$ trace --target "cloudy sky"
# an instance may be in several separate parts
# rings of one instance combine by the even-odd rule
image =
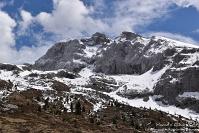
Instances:
[[[172,38],[183,41],[193,43],[199,45],[199,0],[0,0],[0,62],[19,64],[27,62],[32,63],[46,52],[46,50],[56,42],[63,39],[78,38],[91,35],[96,32],[102,32],[112,37],[118,36],[123,31],[132,31],[146,36],[159,35]]]

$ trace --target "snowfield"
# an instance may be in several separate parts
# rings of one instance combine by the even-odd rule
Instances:
[[[143,107],[150,109],[150,108],[154,110],[154,109],[163,111],[173,115],[180,115],[186,118],[190,119],[190,118],[199,120],[199,114],[195,113],[195,112],[188,109],[181,109],[175,106],[165,105],[164,105],[160,102],[155,101],[155,96],[153,97],[149,97],[149,99],[147,102],[143,101],[143,98],[137,99],[128,99],[117,95],[116,93],[119,91],[124,90],[123,86],[126,85],[128,89],[132,89],[137,90],[141,92],[148,88],[151,92],[152,91],[154,86],[165,71],[170,68],[170,66],[166,66],[161,70],[156,72],[152,72],[152,69],[145,73],[141,75],[116,75],[118,76],[108,75],[112,78],[113,78],[119,83],[123,84],[119,89],[114,92],[109,93],[103,92],[102,93],[107,95],[116,100],[120,102],[131,106],[140,108]],[[77,94],[88,95],[83,92],[84,91],[95,91],[89,88],[81,87],[89,83],[89,77],[95,74],[92,70],[88,68],[84,68],[80,73],[81,77],[76,79],[56,79],[66,84],[73,84],[78,86],[78,89],[73,89],[73,93]],[[179,96],[182,97],[191,97],[198,98],[199,100],[199,93],[185,93]],[[102,103],[100,102],[95,105],[94,106],[94,111],[98,110],[102,107]]]
[[[126,86],[126,89],[129,90],[138,90],[136,91],[141,92],[147,89],[147,90],[152,91],[153,91],[153,88],[158,81],[165,72],[167,70],[171,67],[169,66],[167,66],[165,67],[159,71],[153,72],[153,68],[147,72],[141,75],[124,75],[110,76],[113,78],[119,83],[121,83]],[[119,88],[122,90],[125,88]]]
[[[154,86],[165,71],[171,67],[167,66],[162,69],[162,70],[154,72],[152,72],[152,69],[145,73],[141,75],[109,75],[109,77],[114,78],[118,84],[122,84],[122,85],[119,89],[111,93],[101,92],[120,102],[131,106],[140,108],[142,107],[160,110],[168,113],[174,115],[182,115],[183,117],[195,119],[199,120],[199,114],[187,109],[181,109],[174,106],[169,106],[164,105],[160,102],[155,101],[153,97],[149,97],[149,99],[146,103],[142,98],[138,99],[128,99],[117,95],[116,93],[119,91],[124,90],[124,85],[126,85],[128,90],[136,90],[139,92],[141,92],[147,89],[151,90],[152,92]],[[50,84],[45,84],[45,87],[40,84],[36,82],[34,83],[36,84],[30,84],[28,80],[26,80],[27,76],[32,73],[44,74],[53,72],[55,73],[58,71],[48,71],[44,72],[40,71],[33,70],[35,71],[24,71],[20,72],[18,77],[11,72],[6,72],[8,71],[1,70],[0,73],[0,79],[7,80],[14,82],[14,84],[19,84],[19,86],[18,90],[24,90],[28,88],[33,88],[42,90],[51,89]],[[89,88],[88,88],[83,87],[89,83],[89,77],[96,74],[92,71],[92,67],[89,68],[86,68],[82,69],[79,74],[81,76],[75,79],[59,78],[55,77],[54,79],[68,85],[72,85],[73,86],[72,93],[76,94],[87,95],[85,92],[88,91],[96,91]],[[186,92],[178,97],[190,97],[194,98],[199,99],[199,93],[197,92]],[[94,111],[100,110],[99,109],[103,106],[101,101],[95,105],[94,106]],[[0,92],[1,96],[3,92]],[[66,106],[68,108],[69,108],[67,104]]]
[[[185,92],[181,95],[179,95],[179,97],[186,98],[194,98],[198,100],[199,100],[199,92]]]
[[[160,39],[165,40],[169,42],[169,46],[174,47],[186,47],[195,48],[199,48],[199,46],[192,44],[179,41],[171,39],[166,37],[160,36],[156,36],[155,39],[156,40]]]
[[[149,97],[149,100],[147,102],[143,101],[143,99],[139,98],[141,99],[130,99],[124,98],[120,96],[119,96],[114,92],[112,93],[105,93],[108,95],[116,100],[117,100],[122,103],[135,107],[142,108],[140,107],[145,108],[143,107],[150,109],[156,110],[160,110],[168,113],[174,115],[180,115],[186,118],[190,119],[190,118],[194,120],[199,120],[199,114],[195,113],[195,112],[188,109],[182,109],[175,107],[177,106],[164,105],[160,102],[158,102],[154,101],[154,97]]]

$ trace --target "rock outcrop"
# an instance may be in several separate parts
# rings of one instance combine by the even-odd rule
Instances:
[[[44,71],[48,70],[52,70],[65,69],[69,71],[77,72],[89,64],[93,62],[93,58],[96,54],[97,50],[101,50],[107,43],[110,43],[110,40],[103,34],[99,33],[95,33],[91,38],[89,38],[78,40],[72,40],[67,42],[63,42],[55,44],[52,48],[49,49],[45,55],[35,62],[34,68],[38,69],[39,70],[44,70]]]

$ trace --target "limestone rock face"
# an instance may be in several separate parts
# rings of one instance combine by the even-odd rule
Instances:
[[[15,71],[13,70],[18,71],[20,71],[20,67],[19,69],[16,65],[6,64],[0,63],[0,70]]]
[[[125,42],[120,42],[116,43],[116,42],[111,44],[106,51],[103,51],[102,56],[96,60],[95,65],[96,66],[95,69],[96,72],[102,72],[106,74],[142,74],[149,70],[154,66],[157,64],[163,67],[164,65],[163,63],[164,57],[163,53],[160,53],[149,56],[151,57],[143,56],[147,54],[149,48],[147,47],[143,44],[139,42],[135,42],[133,45],[131,41],[123,41]]]
[[[83,50],[85,46],[80,44],[78,40],[72,40],[68,42],[56,43],[53,47],[49,49],[45,55],[35,62],[35,68],[39,69],[40,70],[51,70],[66,69],[70,71],[75,71],[84,67],[84,65],[79,63],[74,63],[73,59],[77,59],[77,60],[81,58],[81,54],[83,54]]]
[[[49,70],[66,69],[70,71],[78,71],[87,66],[91,64],[95,66],[94,71],[103,73],[108,74],[140,74],[144,73],[150,69],[155,66],[154,71],[162,68],[166,62],[164,55],[164,50],[156,53],[153,52],[157,49],[162,45],[160,41],[156,41],[152,39],[144,39],[139,35],[129,32],[124,32],[114,40],[109,39],[106,35],[99,33],[95,33],[91,38],[87,38],[79,40],[73,40],[66,42],[58,43],[48,50],[48,51],[45,55],[35,62],[35,68],[41,70]],[[153,49],[154,51],[149,51]]]
[[[191,67],[193,68],[187,68],[189,69],[179,71],[167,70],[163,76],[162,75],[162,80],[159,81],[154,90],[154,93],[158,95],[163,95],[164,97],[169,103],[174,104],[175,104],[177,96],[184,93],[185,92],[199,92],[199,87],[198,89],[199,83],[199,69],[195,67]]]
[[[71,40],[67,42],[61,42],[56,44],[48,50],[46,54],[38,60],[35,63],[34,68],[39,69],[37,70],[42,70],[47,71],[45,70],[50,70],[67,69],[68,71],[72,71],[77,72],[89,64],[93,62],[94,58],[94,57],[97,53],[97,51],[102,49],[108,43],[110,43],[110,40],[103,34],[99,33],[95,33],[91,38],[87,38],[79,40]]]

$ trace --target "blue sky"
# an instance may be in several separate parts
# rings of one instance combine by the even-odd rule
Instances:
[[[194,7],[190,7],[188,8],[177,8],[177,10],[174,10],[171,15],[168,19],[161,21],[163,20],[159,19],[155,21],[151,24],[145,29],[143,30],[154,31],[161,31],[173,33],[177,33],[185,36],[189,36],[198,41],[199,41],[199,34],[195,31],[198,29],[199,25],[199,13]]]
[[[46,50],[56,42],[60,40],[74,38],[78,38],[91,35],[97,31],[105,33],[112,37],[118,36],[123,31],[131,31],[147,36],[157,35],[164,36],[191,43],[199,44],[199,4],[198,0],[41,0],[0,0],[0,34],[4,36],[0,37],[0,48],[4,51],[0,55],[0,62],[7,62],[19,64],[21,63],[28,62],[32,63],[47,51]]]

